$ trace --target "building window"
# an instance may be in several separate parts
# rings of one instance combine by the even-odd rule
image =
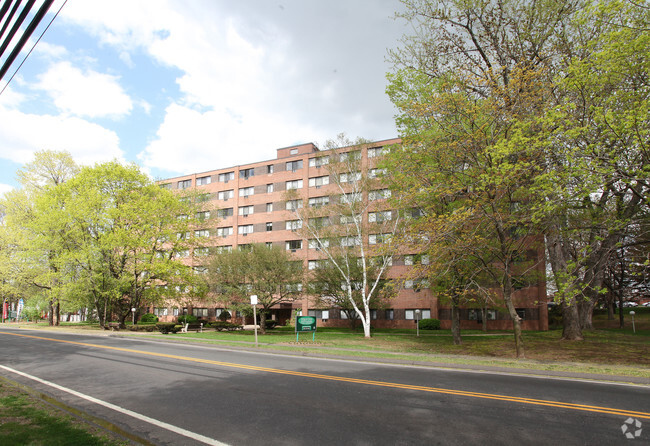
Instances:
[[[207,274],[208,270],[208,267],[204,266],[194,266],[193,269],[193,273],[196,275],[203,275]]]
[[[266,189],[267,193],[271,193],[274,192],[274,184],[272,183],[268,184],[267,183]]]
[[[368,158],[372,158],[380,156],[388,152],[387,148],[382,147],[378,147],[376,148],[369,148],[368,151]]]
[[[384,233],[382,234],[370,234],[368,243],[371,245],[380,244],[385,242],[389,240],[392,234],[388,233]]]
[[[303,161],[301,160],[295,160],[297,161],[292,161],[286,162],[286,170],[294,172],[298,170],[303,168]]]
[[[294,250],[302,249],[302,240],[291,240],[285,242],[286,250],[296,251]]]
[[[254,187],[246,187],[244,188],[240,188],[239,191],[239,196],[242,197],[246,197],[250,196],[254,194]]]
[[[273,203],[266,203],[266,210],[267,214],[269,212],[273,212]]]
[[[221,182],[227,183],[229,181],[234,180],[234,171],[231,172],[223,173],[222,173],[218,175],[218,181]]]
[[[373,201],[377,200],[390,198],[391,194],[391,193],[390,189],[381,189],[379,190],[369,191],[368,197],[369,201]]]
[[[211,184],[211,176],[203,176],[205,177],[200,177],[196,179],[196,185],[199,186],[210,184]]]
[[[266,171],[267,169],[267,174],[271,174],[274,173],[274,166],[275,165],[271,165],[273,164],[265,166],[267,167]]]
[[[358,203],[362,201],[362,194],[359,192],[354,192],[350,193],[345,193],[340,196],[340,202],[344,204],[351,204]]]
[[[372,179],[385,175],[386,171],[385,169],[374,168],[368,170],[368,178]]]
[[[156,307],[155,309],[154,307],[154,315],[159,316],[167,316],[168,314],[168,308],[160,308]]]
[[[251,233],[253,233],[253,225],[251,224],[249,225],[242,225],[238,226],[238,234],[245,235]]]
[[[359,172],[346,172],[340,174],[339,179],[341,183],[354,182],[361,180],[361,173]]]
[[[210,218],[210,211],[200,211],[196,213],[196,219],[202,221],[206,220]]]
[[[319,156],[321,157],[310,158],[309,161],[309,166],[312,167],[321,167],[321,166],[329,164],[329,156]]]
[[[290,150],[290,155],[294,155],[298,154],[298,149],[296,148]]]
[[[368,221],[371,222],[382,223],[380,222],[388,221],[392,220],[392,212],[390,211],[379,211],[377,212],[370,212],[368,215]]]
[[[190,238],[190,232],[188,231],[184,232],[180,232],[176,234],[177,238],[177,240],[186,240]]]
[[[227,245],[223,246],[219,246],[215,247],[215,252],[218,254],[228,253],[232,252],[232,245]]]
[[[309,220],[309,224],[314,228],[322,228],[330,225],[330,219],[327,215],[323,217],[319,217],[311,218]]]
[[[309,242],[309,248],[311,249],[315,249],[319,250],[323,248],[324,247],[329,247],[329,240],[327,239],[321,239],[320,241],[316,239],[310,239]]]
[[[194,232],[194,236],[198,238],[201,237],[210,237],[210,231],[207,229],[202,229],[200,230],[195,230]]]
[[[171,183],[163,183],[158,185],[162,189],[171,189],[172,185]]]
[[[300,180],[296,180],[286,181],[286,190],[299,189],[303,187],[303,181],[301,178]]]
[[[273,244],[271,243],[273,242],[265,242],[265,245],[267,249],[271,249]]]
[[[286,221],[286,230],[297,230],[302,228],[302,220],[290,220]]]
[[[225,200],[232,199],[234,196],[234,190],[227,190],[223,191],[219,191],[217,196],[219,200]]]
[[[267,231],[272,231],[273,229],[273,223],[271,222],[266,222],[266,231],[269,232]]]
[[[309,270],[313,270],[318,269],[323,267],[324,265],[325,260],[309,260],[308,263],[308,268]]]
[[[329,204],[329,196],[320,196],[322,197],[317,197],[309,198],[309,207],[319,207],[324,206]]]
[[[244,169],[240,170],[239,175],[239,177],[243,179],[247,179],[253,176],[254,176],[254,169],[252,168],[246,168],[248,169]]]
[[[287,201],[285,206],[286,210],[294,211],[303,207],[303,205],[302,200],[291,200]]]
[[[361,215],[341,215],[340,218],[340,224],[352,224],[356,222],[357,224],[361,223]]]
[[[192,180],[190,179],[186,179],[188,180],[184,180],[178,181],[177,186],[178,189],[185,189],[190,188],[192,184]]]
[[[198,318],[204,318],[208,317],[208,309],[206,308],[193,308],[193,315],[197,317]]]
[[[229,227],[223,227],[217,228],[217,236],[220,237],[225,237],[229,236],[233,234],[233,227],[231,226]]]
[[[358,236],[344,236],[346,237],[341,237],[340,242],[340,246],[345,247],[359,246],[361,243],[361,238]]]
[[[393,320],[394,318],[394,310],[392,309],[389,309],[385,310],[385,319],[388,320]]]
[[[238,215],[246,217],[247,216],[254,213],[254,207],[253,205],[249,205],[247,206],[240,206],[238,209]]]
[[[310,310],[312,309],[308,310],[308,315],[314,317],[325,320],[330,318],[329,317],[329,310]]]
[[[189,249],[184,249],[186,250],[180,250],[175,252],[175,254],[174,254],[176,258],[185,258],[189,257]]]
[[[233,216],[233,208],[225,208],[223,209],[218,209],[217,212],[217,216],[220,218],[224,218],[228,217]]]
[[[197,256],[203,257],[204,256],[208,256],[209,254],[209,248],[205,247],[194,248],[194,255]]]
[[[349,160],[352,161],[360,160],[361,156],[361,151],[359,150],[356,150],[348,152],[342,153],[338,156],[341,162],[345,162]]]
[[[419,320],[432,318],[431,317],[431,313],[430,309],[420,309],[421,314],[420,312]],[[413,309],[409,309],[405,310],[405,319],[408,320],[414,320],[415,318],[415,310]]]
[[[328,185],[329,183],[329,176],[325,175],[327,176],[324,176],[309,178],[309,187],[315,187],[319,188],[324,185]]]

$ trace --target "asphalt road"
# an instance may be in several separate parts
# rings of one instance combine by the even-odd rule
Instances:
[[[650,444],[650,387],[429,368],[322,359],[255,352],[230,351],[222,348],[102,336],[90,336],[0,328],[0,375],[34,388],[72,407],[108,421],[156,445],[228,444],[233,445],[471,445],[579,445]]]

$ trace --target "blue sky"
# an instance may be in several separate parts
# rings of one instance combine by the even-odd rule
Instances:
[[[276,148],[307,142],[322,143],[340,133],[376,140],[397,137],[394,119],[395,110],[385,94],[388,48],[395,47],[407,28],[392,16],[401,6],[398,0],[283,0],[275,2],[260,0],[200,0],[188,1],[132,0],[122,1],[68,0],[56,20],[0,98],[0,193],[17,186],[14,173],[40,149],[68,150],[81,165],[115,159],[136,163],[154,178],[164,178],[274,158]],[[62,6],[64,0],[56,0],[44,22]],[[0,84],[3,88],[18,62]]]

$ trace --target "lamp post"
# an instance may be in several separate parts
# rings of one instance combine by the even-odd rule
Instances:
[[[635,333],[635,326],[634,317],[635,313],[634,311],[630,311],[630,313],[629,313],[631,317],[632,321],[633,333]]]
[[[132,325],[135,325],[135,316],[136,308],[134,307],[131,308],[132,314]]]
[[[419,322],[421,311],[418,309],[416,309],[415,312],[416,330],[416,336],[419,337]]]

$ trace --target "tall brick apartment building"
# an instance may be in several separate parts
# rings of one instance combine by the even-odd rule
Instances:
[[[206,227],[196,228],[194,236],[205,238],[204,246],[216,251],[236,249],[240,246],[255,243],[271,243],[283,246],[305,261],[305,268],[310,268],[310,262],[318,259],[318,253],[292,229],[292,223],[297,218],[286,204],[286,192],[294,188],[304,199],[305,206],[322,199],[327,195],[329,181],[328,170],[318,161],[324,155],[313,143],[280,148],[275,159],[161,180],[160,185],[175,190],[195,188],[202,194],[207,194],[216,211],[216,218],[206,220]],[[376,327],[414,328],[415,309],[421,311],[421,318],[439,318],[444,328],[451,327],[451,310],[427,288],[414,287],[411,281],[406,281],[396,297],[390,301],[390,308],[372,310],[372,325]],[[541,281],[535,285],[516,291],[514,301],[524,329],[543,330],[548,328],[545,282]],[[316,308],[306,295],[302,300],[280,305],[272,311],[271,317],[282,323],[291,316],[292,310],[302,310],[302,314],[317,315],[319,326],[339,326],[348,325],[345,314],[336,308]],[[223,305],[204,302],[193,308],[154,308],[155,312],[163,319],[172,319],[178,312],[187,311],[203,318],[214,319],[223,310]],[[362,166],[366,169],[372,168],[383,147],[398,144],[400,139],[391,139],[372,143],[362,149]],[[405,253],[395,257],[387,277],[397,278],[405,276],[415,256]],[[488,329],[509,328],[512,324],[506,310],[495,308],[488,311]],[[476,309],[461,309],[461,327],[480,329],[482,313]],[[543,262],[540,262],[540,277],[544,277]],[[206,254],[206,247],[200,254]],[[200,252],[195,252],[195,260]]]

